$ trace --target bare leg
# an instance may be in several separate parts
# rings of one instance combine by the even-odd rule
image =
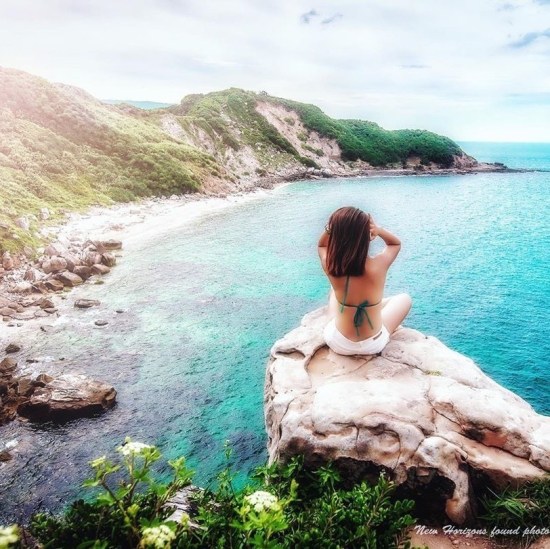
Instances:
[[[382,321],[391,335],[396,329],[403,321],[409,312],[412,305],[411,297],[407,293],[402,293],[388,298],[388,301],[384,304],[383,302],[382,317]]]

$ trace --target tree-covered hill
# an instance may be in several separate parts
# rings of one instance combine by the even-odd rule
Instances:
[[[202,191],[227,192],[257,185],[263,177],[295,177],[317,168],[340,175],[365,167],[400,167],[409,161],[446,168],[464,153],[449,139],[421,130],[386,131],[374,123],[356,120],[333,120],[315,106],[234,88],[218,92],[185,96],[179,105],[147,110],[126,104],[104,104],[79,88],[53,83],[25,72],[0,67],[0,251],[38,244],[38,213],[47,206],[54,221],[64,212],[82,209],[93,204],[106,204],[149,196],[179,194]]]

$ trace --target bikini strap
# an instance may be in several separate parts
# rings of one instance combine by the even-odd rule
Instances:
[[[342,302],[340,302],[341,306],[340,308],[340,312],[343,313],[346,302],[348,292],[349,280],[349,274],[346,279],[344,295]]]
[[[363,315],[365,316],[371,329],[373,328],[372,322],[366,309],[367,308],[378,304],[379,303],[373,304],[369,304],[368,300],[356,306],[357,310],[354,316],[354,324],[356,328],[356,332],[359,337],[359,328],[363,322]]]

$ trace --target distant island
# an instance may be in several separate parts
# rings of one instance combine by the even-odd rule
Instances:
[[[89,206],[131,201],[140,197],[178,195],[197,192],[218,195],[269,185],[278,181],[315,177],[370,175],[381,173],[439,173],[443,170],[462,171],[504,170],[503,166],[478,163],[449,138],[423,130],[385,130],[373,122],[358,120],[335,120],[326,115],[316,106],[235,88],[207,94],[188,95],[177,105],[154,108],[150,102],[141,102],[146,109],[115,101],[108,105],[79,88],[57,83],[14,69],[0,68],[0,129],[2,136],[0,147],[0,177],[2,184],[0,207],[0,251],[19,251],[25,247],[35,248],[42,243],[38,234],[40,212],[47,208],[49,223],[58,220],[67,212],[81,210]]]

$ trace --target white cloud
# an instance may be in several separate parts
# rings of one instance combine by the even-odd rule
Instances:
[[[0,6],[0,65],[21,68],[50,79],[81,86],[99,98],[145,99],[177,102],[187,93],[205,92],[236,86],[318,104],[331,116],[372,119],[387,128],[414,127],[431,129],[459,140],[550,140],[550,127],[540,121],[550,119],[550,29],[550,3],[539,0],[490,1],[425,0],[413,3],[406,0],[347,1],[235,0],[116,0],[21,0]]]

